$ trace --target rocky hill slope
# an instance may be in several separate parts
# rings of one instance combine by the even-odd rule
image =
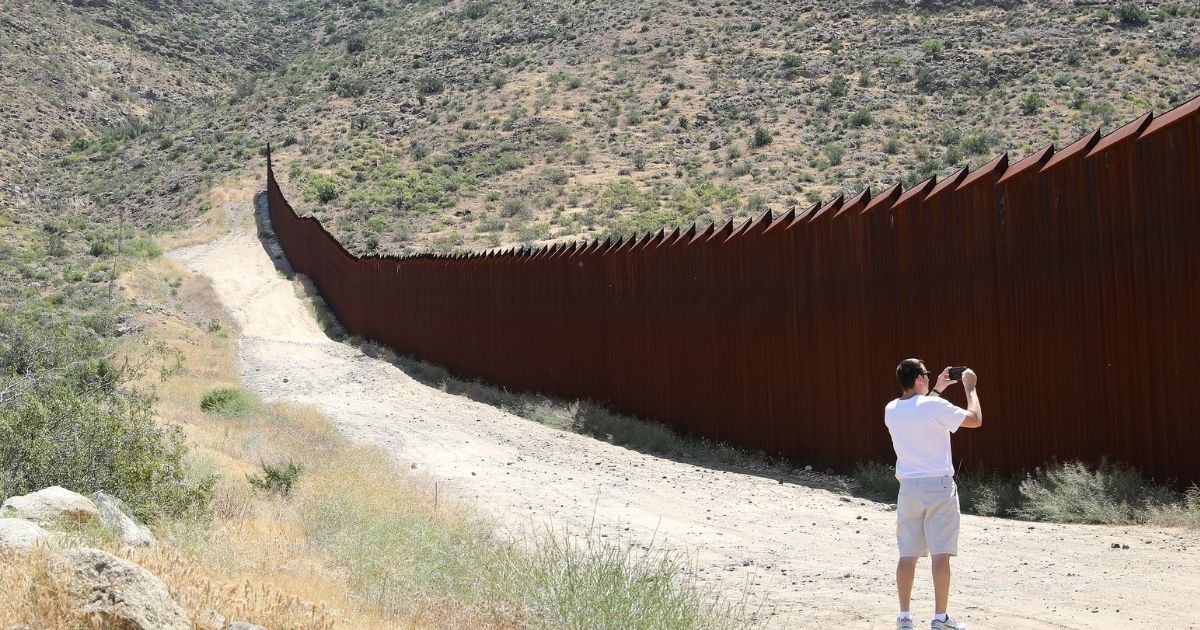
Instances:
[[[277,147],[291,145],[283,184],[301,206],[329,223],[354,252],[445,251],[631,233],[697,221],[722,221],[774,209],[809,206],[820,198],[903,180],[909,183],[1008,151],[1022,154],[1053,141],[1060,146],[1097,127],[1110,129],[1148,109],[1161,111],[1200,90],[1200,8],[1196,4],[1120,5],[1059,2],[883,2],[878,0],[695,2],[455,2],[366,23],[364,30],[330,42],[299,56],[272,85],[286,87],[267,102],[278,118],[273,134]]]
[[[742,217],[770,208],[804,207],[842,192],[924,178],[1006,151],[1023,153],[1047,142],[1065,143],[1096,127],[1110,128],[1148,109],[1162,111],[1200,90],[1200,4],[1190,3],[1115,3],[918,0],[631,2],[459,1],[444,3],[73,0],[72,4],[19,0],[0,20],[5,148],[0,155],[0,212],[29,207],[35,215],[81,214],[110,220],[121,212],[142,228],[179,226],[204,209],[202,192],[234,171],[254,167],[265,140],[274,139],[282,182],[302,211],[322,217],[353,252],[392,253],[462,250],[629,233],[684,223]]]

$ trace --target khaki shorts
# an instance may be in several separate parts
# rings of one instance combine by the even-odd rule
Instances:
[[[896,536],[901,557],[920,557],[931,553],[935,555],[944,554],[957,555],[960,524],[960,508],[957,487],[952,476],[902,479],[897,504]]]

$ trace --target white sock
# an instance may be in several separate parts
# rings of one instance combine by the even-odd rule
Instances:
[[[941,614],[936,614],[934,615],[934,619],[938,621],[944,622],[948,620],[948,615],[947,613],[943,613]]]
[[[897,620],[910,620],[912,619],[911,615],[909,611],[901,611],[898,616]]]

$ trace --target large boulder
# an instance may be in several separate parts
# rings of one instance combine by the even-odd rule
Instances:
[[[184,610],[175,602],[161,580],[138,565],[97,549],[82,548],[65,551],[55,560],[65,579],[68,594],[80,613],[98,616],[102,626],[127,630],[190,630],[192,625]]]
[[[34,521],[41,525],[52,525],[62,523],[87,523],[98,517],[97,506],[87,497],[58,486],[52,486],[30,494],[8,498],[0,508],[0,518],[21,518]]]
[[[0,518],[0,552],[9,550],[28,551],[42,542],[49,542],[51,534],[38,525],[25,519],[11,518]]]
[[[91,498],[98,510],[100,519],[106,524],[116,529],[123,542],[131,547],[151,547],[156,544],[156,540],[148,529],[133,518],[129,506],[118,498],[101,491],[96,491]]]

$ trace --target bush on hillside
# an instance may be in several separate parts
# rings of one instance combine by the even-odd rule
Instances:
[[[129,384],[141,374],[136,366],[116,363],[106,356],[106,346],[86,331],[60,324],[38,324],[0,316],[0,499],[33,492],[55,484],[86,495],[101,489],[126,501],[140,519],[151,521],[164,515],[181,515],[207,508],[215,478],[191,479],[185,464],[187,449],[178,428],[158,427],[153,418],[153,396],[133,389]]]
[[[1030,115],[1035,113],[1045,106],[1045,101],[1038,93],[1028,93],[1022,100],[1020,104],[1021,112],[1026,115]]]
[[[1150,20],[1150,14],[1145,10],[1135,4],[1127,3],[1119,6],[1116,10],[1116,14],[1123,25],[1134,26],[1144,26],[1148,24]]]
[[[250,485],[257,489],[284,497],[289,496],[292,489],[304,469],[301,465],[289,459],[276,465],[264,463],[259,464],[264,474],[260,475],[247,475],[247,480]]]
[[[420,77],[416,81],[416,86],[419,92],[423,94],[436,94],[442,92],[444,88],[444,81],[439,77],[431,75],[425,75]]]
[[[773,138],[769,131],[762,127],[757,127],[754,132],[752,143],[753,148],[760,148],[770,144],[773,140]]]
[[[252,398],[246,391],[238,388],[219,388],[210,391],[203,395],[200,404],[201,409],[208,413],[231,416],[241,416],[250,412],[255,407]]]
[[[304,192],[304,199],[307,201],[317,201],[321,203],[327,203],[337,198],[340,194],[340,190],[334,177],[328,175],[317,173],[312,176],[309,183]]]
[[[356,54],[367,49],[367,38],[359,33],[350,37],[346,41],[346,49],[348,54]]]

